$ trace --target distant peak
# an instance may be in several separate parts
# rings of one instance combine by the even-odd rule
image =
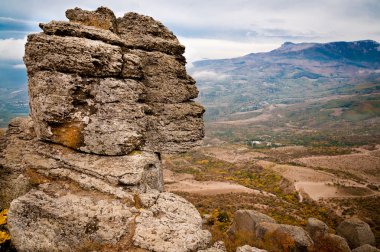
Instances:
[[[285,42],[281,45],[284,46],[295,45],[295,43],[287,41],[288,42]]]
[[[284,42],[279,48],[272,51],[273,52],[291,52],[304,50],[313,46],[317,44],[315,43],[302,43]]]

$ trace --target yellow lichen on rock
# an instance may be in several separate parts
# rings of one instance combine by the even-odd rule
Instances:
[[[78,122],[69,122],[71,123],[67,123],[57,126],[52,126],[53,140],[55,142],[60,143],[71,148],[79,148],[83,141],[82,132],[83,127],[82,123]]]
[[[3,225],[5,225],[7,223],[7,219],[8,209],[4,209],[4,210],[0,212],[0,245],[4,243],[9,240],[10,240],[10,235],[5,231],[3,231],[1,230]]]
[[[2,244],[9,240],[10,240],[10,236],[7,232],[3,231],[0,231],[0,244]]]
[[[0,225],[2,225],[6,224],[7,220],[7,215],[8,211],[9,210],[5,209],[4,210],[0,212]]]

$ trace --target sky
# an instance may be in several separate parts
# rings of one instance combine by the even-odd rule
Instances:
[[[273,50],[286,41],[295,42],[316,42],[351,41],[369,39],[380,41],[380,0],[232,0],[99,0],[60,1],[46,0],[1,0],[0,5],[0,84],[11,77],[6,77],[7,71],[14,73],[25,71],[22,59],[27,34],[40,31],[38,23],[53,20],[65,20],[65,9],[79,7],[83,9],[93,10],[102,5],[111,8],[118,17],[127,12],[132,11],[151,16],[160,21],[177,35],[181,43],[186,46],[186,57],[190,67],[192,62],[203,59],[232,58],[255,52],[263,52]]]

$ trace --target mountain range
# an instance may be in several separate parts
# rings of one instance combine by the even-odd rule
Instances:
[[[363,94],[375,92],[380,90],[380,43],[370,40],[351,42],[311,43],[296,43],[287,42],[277,49],[264,53],[252,53],[238,58],[214,60],[204,60],[195,62],[190,70],[197,82],[200,93],[199,101],[207,107],[206,120],[218,120],[233,113],[251,111],[263,108],[271,104],[290,104],[303,102],[306,100],[334,95]]]

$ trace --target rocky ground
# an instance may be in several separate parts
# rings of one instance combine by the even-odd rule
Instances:
[[[354,216],[360,217],[369,223],[378,243],[380,239],[380,217],[377,212],[380,198],[378,176],[380,170],[378,153],[380,146],[356,148],[347,148],[287,146],[288,147],[254,149],[246,146],[223,143],[216,139],[206,139],[206,145],[186,154],[172,155],[164,155],[163,160],[165,188],[183,196],[195,205],[203,216],[206,226],[213,234],[213,240],[220,239],[224,240],[229,251],[233,251],[238,246],[243,245],[244,241],[235,242],[226,236],[226,231],[233,220],[235,211],[241,209],[254,209],[273,217],[278,223],[297,225],[306,227],[308,217],[314,217],[325,221],[333,231],[342,220]],[[362,161],[371,172],[362,172],[358,171],[363,165],[354,169],[356,163]],[[319,163],[315,162],[306,163],[306,160],[319,160]],[[343,168],[349,163],[347,169]]]

